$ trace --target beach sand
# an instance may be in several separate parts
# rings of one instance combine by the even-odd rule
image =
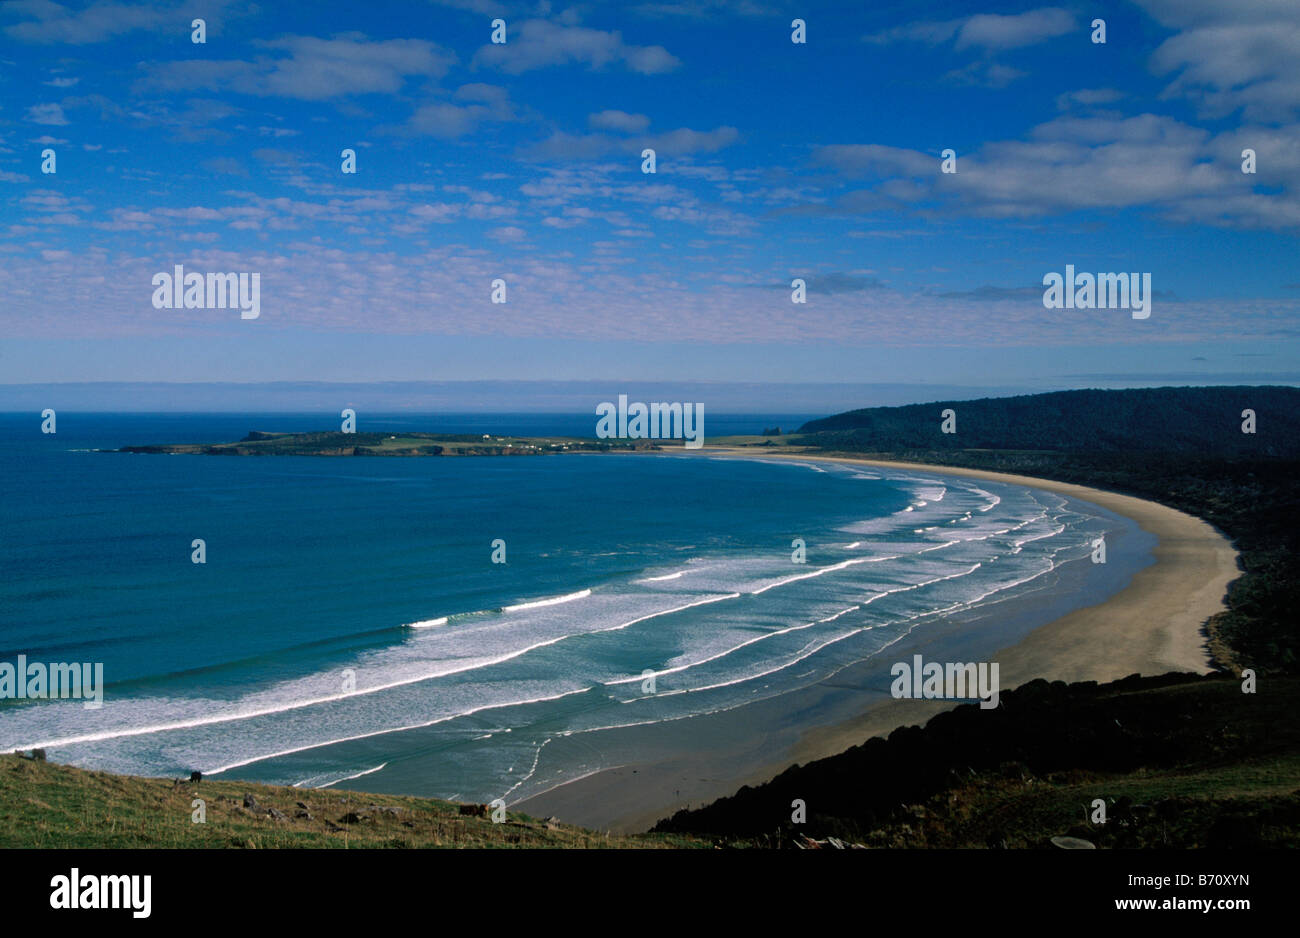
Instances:
[[[699,452],[740,456],[841,462],[975,478],[1033,487],[1089,502],[1131,519],[1157,539],[1154,563],[1137,572],[1130,584],[1101,603],[1077,609],[1037,629],[989,659],[999,662],[1001,687],[1010,689],[1034,679],[1107,682],[1135,673],[1152,675],[1175,671],[1205,673],[1211,670],[1203,627],[1208,618],[1223,609],[1227,585],[1239,575],[1236,553],[1226,538],[1202,520],[1151,501],[1083,486],[1009,474],[931,465],[713,447]],[[686,804],[698,807],[720,788],[721,778],[699,778],[698,767],[663,762],[602,771],[512,806],[529,814],[554,814],[564,819],[627,831],[642,830]],[[788,760],[725,782],[729,790],[766,781],[793,763],[805,763],[832,755],[903,725],[922,723],[958,701],[887,700],[869,707],[850,721],[805,732]],[[631,809],[627,796],[630,783],[635,789],[639,805]],[[718,768],[731,760],[719,752]]]

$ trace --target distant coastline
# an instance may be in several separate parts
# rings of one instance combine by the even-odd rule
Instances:
[[[317,432],[285,433],[252,431],[242,440],[224,443],[157,444],[122,446],[114,452],[134,454],[266,456],[282,455],[343,457],[354,456],[404,457],[507,456],[541,455],[580,452],[643,452],[660,449],[652,440],[595,440],[565,437],[524,437],[484,434],[444,434],[417,432]]]

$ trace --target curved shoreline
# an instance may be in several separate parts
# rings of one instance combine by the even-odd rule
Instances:
[[[1128,518],[1156,538],[1155,563],[1137,572],[1130,584],[1102,602],[1069,613],[1037,629],[1016,644],[997,652],[1003,686],[1013,688],[1034,679],[1108,682],[1135,673],[1154,675],[1172,671],[1207,673],[1212,670],[1204,627],[1206,620],[1224,609],[1228,584],[1240,575],[1236,551],[1225,537],[1205,521],[1156,502],[1091,487],[1005,473],[918,463],[789,454],[766,454],[791,459],[810,459],[961,476],[1036,488],[1091,502]],[[955,704],[947,701],[890,701],[871,708],[851,722],[808,732],[795,749],[798,763],[824,758],[903,725],[921,722]],[[741,455],[743,451],[724,450],[730,455]]]
[[[1092,503],[1127,518],[1156,538],[1154,563],[1137,572],[1130,583],[1098,604],[1079,608],[1045,624],[989,658],[999,662],[1002,687],[1013,688],[1034,679],[1107,682],[1135,673],[1151,675],[1174,671],[1206,673],[1212,670],[1203,630],[1206,620],[1223,609],[1228,584],[1240,575],[1236,551],[1223,535],[1200,519],[1155,502],[1080,485],[992,471],[806,453],[774,453],[727,447],[705,447],[697,453],[749,458],[833,462],[973,478],[1046,490]],[[744,785],[761,784],[792,765],[829,757],[898,727],[926,722],[930,717],[959,703],[951,700],[888,700],[867,707],[853,719],[804,732],[786,758],[733,781],[731,792]],[[629,780],[630,767],[598,772],[526,799],[519,806],[533,813],[542,810],[559,815],[588,813],[594,803],[619,800],[618,791]],[[607,826],[620,830],[644,829],[682,805],[669,791],[658,786],[668,803],[641,807]],[[643,765],[642,786],[653,772]]]

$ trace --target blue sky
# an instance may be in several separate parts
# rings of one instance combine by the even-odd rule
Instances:
[[[512,379],[707,382],[920,382],[1033,388],[1181,383],[1296,383],[1300,297],[1300,5],[1290,0],[1148,0],[1080,6],[1002,3],[633,2],[601,4],[379,2],[256,5],[235,0],[155,3],[11,1],[0,9],[0,384],[93,381],[338,381]],[[1148,321],[1121,310],[1045,310],[1041,278],[1069,263],[1081,270],[1151,272],[1155,299]],[[227,309],[153,309],[151,276],[178,263],[190,270],[260,272],[262,316],[249,322]],[[791,304],[789,282],[807,280],[808,303]],[[491,280],[508,282],[508,303],[489,302]],[[496,16],[506,20],[507,44],[487,41]],[[657,150],[657,174],[641,173],[642,148]],[[807,21],[807,44],[789,41],[794,17]],[[344,147],[357,151],[357,174],[339,171]],[[191,43],[192,18],[206,19],[207,43]],[[957,151],[957,173],[939,172],[944,148]],[[1241,150],[1256,150],[1257,173],[1241,173]],[[1106,44],[1091,42],[1093,18],[1106,19]],[[57,174],[40,172],[44,149],[56,151]]]

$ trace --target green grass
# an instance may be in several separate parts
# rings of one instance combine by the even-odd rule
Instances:
[[[509,811],[501,824],[484,817],[462,816],[458,804],[431,799],[368,794],[330,789],[303,789],[228,781],[175,784],[172,780],[124,776],[4,755],[0,757],[0,847],[19,848],[657,848],[710,846],[710,842],[684,835],[610,835],[565,824],[551,824]],[[206,802],[206,823],[193,823],[194,798]],[[261,809],[256,812],[243,807],[245,794],[251,794]],[[297,801],[307,805],[312,818],[300,817]],[[277,821],[266,809],[275,808],[287,817]]]
[[[1238,836],[1243,820],[1251,844],[1266,847],[1300,847],[1300,757],[1293,753],[1235,765],[1187,771],[1141,771],[1130,774],[1067,772],[1037,776],[1016,765],[1001,776],[978,778],[943,792],[924,805],[911,807],[905,820],[895,819],[866,835],[867,846],[917,848],[963,848],[995,846],[1013,849],[1045,847],[1053,833],[1086,839],[1103,848],[1201,848],[1221,845],[1218,839]],[[1101,826],[1090,821],[1095,799],[1106,801],[1107,823]]]
[[[1244,694],[1236,677],[1170,674],[1100,684],[1035,681],[1002,694],[1002,707],[988,712],[970,704],[936,715],[923,727],[902,728],[826,759],[790,768],[769,782],[661,822],[655,829],[715,838],[742,846],[786,845],[800,835],[838,838],[878,848],[1049,848],[1052,836],[1077,836],[1103,848],[1300,847],[1300,724],[1293,718],[1300,700],[1300,678],[1277,675],[1263,681],[1257,694]],[[794,797],[807,802],[807,823],[795,826],[786,821]],[[1092,823],[1092,802],[1106,800],[1106,823]]]

